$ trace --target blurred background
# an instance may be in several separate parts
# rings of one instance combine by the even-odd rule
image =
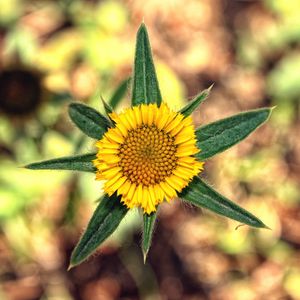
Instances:
[[[299,102],[300,98],[300,0],[237,1],[233,0],[196,0],[106,1],[62,0],[52,1],[0,0],[0,300],[72,300],[151,299],[300,299],[300,138]],[[93,140],[85,138],[71,123],[67,115],[67,106],[72,101],[82,101],[102,111],[100,95],[118,104],[117,111],[130,104],[129,85],[124,82],[131,74],[135,43],[135,34],[142,20],[146,23],[150,35],[163,98],[173,109],[178,109],[199,92],[215,83],[210,98],[193,115],[197,126],[249,109],[267,106],[276,106],[269,122],[240,144],[207,162],[202,176],[218,190],[262,219],[273,230],[257,230],[244,226],[236,228],[239,224],[176,200],[170,205],[162,205],[148,261],[144,267],[140,249],[141,235],[141,217],[136,210],[127,215],[120,227],[91,259],[70,271],[66,271],[71,253],[97,204],[96,200],[101,196],[101,183],[95,181],[93,174],[75,173],[64,171],[31,171],[20,168],[24,164],[49,158],[93,151]]]

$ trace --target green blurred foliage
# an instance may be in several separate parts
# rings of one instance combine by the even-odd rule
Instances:
[[[274,97],[276,101],[280,102],[289,101],[300,101],[299,93],[300,95],[299,79],[300,81],[300,53],[291,53],[282,59],[278,64],[275,69],[271,71],[268,80],[268,88],[270,95]]]

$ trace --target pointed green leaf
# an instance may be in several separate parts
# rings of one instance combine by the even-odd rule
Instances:
[[[218,214],[222,215],[253,227],[262,228],[267,228],[267,226],[260,220],[252,214],[236,204],[226,198],[214,190],[210,186],[203,182],[200,178],[196,176],[190,184],[182,192],[179,196],[185,200],[197,206],[206,208]]]
[[[209,88],[201,92],[184,107],[179,112],[185,116],[188,116],[192,114],[194,110],[196,110],[203,101],[208,97],[213,86],[212,84]]]
[[[245,112],[205,125],[201,127],[196,130],[197,143],[197,147],[202,151],[195,156],[200,160],[204,160],[216,154],[224,151],[247,137],[251,133],[267,120],[271,112],[271,108],[264,108]]]
[[[70,268],[79,264],[89,257],[99,246],[102,242],[108,238],[116,229],[123,218],[126,214],[128,210],[125,205],[120,202],[120,197],[115,196],[115,194],[109,198],[106,194],[100,202],[93,215],[83,235],[72,253],[70,263]]]
[[[139,29],[137,34],[136,47],[133,76],[132,97],[132,105],[135,106],[141,104],[146,104],[155,103],[160,105],[162,99],[157,78],[152,56],[150,44],[147,31],[145,24],[142,24]]]
[[[144,262],[146,262],[147,255],[151,245],[154,228],[155,222],[157,218],[157,214],[158,213],[154,212],[150,214],[151,215],[145,214],[143,216],[143,236],[142,247],[144,259]]]
[[[109,113],[110,115],[113,111],[113,108],[104,100],[102,96],[101,95],[101,100],[105,110],[106,115],[109,116]]]
[[[96,154],[92,153],[88,154],[85,154],[81,155],[64,157],[52,159],[40,162],[38,162],[26,165],[25,168],[35,170],[73,170],[78,171],[91,172],[95,173],[96,169],[93,164],[92,161],[96,158]]]
[[[104,100],[102,96],[101,97],[101,98],[105,111],[106,114],[110,124],[110,127],[114,127],[115,122],[111,119],[110,115],[113,111],[113,108]]]
[[[113,94],[109,101],[109,104],[113,109],[117,107],[117,106],[124,97],[125,96],[130,82],[130,78],[126,78],[128,79],[123,80],[117,88]]]
[[[100,139],[110,126],[110,121],[94,109],[88,106],[78,103],[71,103],[69,106],[69,115],[71,119],[74,123],[82,132],[91,137],[96,139]]]

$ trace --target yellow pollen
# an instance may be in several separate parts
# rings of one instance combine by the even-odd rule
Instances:
[[[118,156],[120,157],[119,165],[122,169],[122,174],[129,179],[131,183],[140,184],[147,186],[153,185],[161,182],[165,180],[165,178],[171,175],[173,170],[177,168],[177,159],[176,154],[177,148],[174,142],[174,138],[164,131],[159,129],[154,125],[149,126],[147,125],[143,125],[133,130],[130,130],[124,142],[120,147]]]

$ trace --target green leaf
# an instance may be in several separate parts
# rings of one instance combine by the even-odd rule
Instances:
[[[113,109],[117,107],[117,106],[124,97],[126,94],[129,83],[131,78],[126,78],[128,79],[123,80],[117,88],[113,94],[109,101],[109,104]]]
[[[142,24],[139,29],[137,35],[133,77],[132,96],[132,105],[135,106],[141,104],[146,104],[155,103],[160,106],[162,99],[157,78],[152,56],[150,44],[147,31],[145,24]]]
[[[121,82],[121,83],[117,88],[110,99],[108,104],[104,99],[101,95],[101,98],[107,116],[112,113],[114,109],[120,102],[126,93],[128,85],[130,81],[130,78],[128,78]]]
[[[145,214],[143,216],[143,236],[142,247],[144,259],[144,264],[146,261],[147,255],[151,245],[154,228],[155,223],[157,216],[157,214],[158,213],[154,212],[150,214],[151,215]]]
[[[260,109],[244,112],[209,124],[201,127],[196,130],[197,143],[197,147],[202,151],[195,156],[200,160],[204,160],[231,147],[239,142],[244,139],[252,132],[267,120],[271,112],[271,108],[264,108]]]
[[[110,115],[113,111],[113,108],[106,102],[102,96],[101,95],[101,100],[105,110],[106,115],[109,116],[109,113]]]
[[[25,168],[35,170],[71,170],[87,172],[91,172],[95,173],[96,169],[93,164],[92,161],[96,158],[96,154],[92,153],[88,154],[86,154],[74,156],[70,156],[52,159],[40,162],[38,162],[26,165]]]
[[[94,109],[88,106],[78,103],[71,103],[69,106],[69,115],[71,119],[78,128],[84,133],[90,137],[97,139],[100,139],[110,126],[110,121]]]
[[[120,202],[120,196],[118,197],[114,195],[110,197],[106,194],[100,202],[93,215],[83,235],[72,253],[70,263],[69,269],[79,264],[89,257],[99,246],[102,242],[110,236],[116,229],[123,218],[126,214],[128,210],[125,205]]]
[[[184,107],[179,112],[185,116],[188,116],[192,114],[194,110],[196,110],[203,101],[208,97],[213,86],[212,84],[209,88],[201,92]]]
[[[253,227],[262,228],[268,228],[264,223],[252,214],[236,204],[226,198],[214,190],[208,185],[202,181],[199,177],[195,176],[193,180],[182,192],[179,196],[189,202],[199,207],[203,207],[212,211],[218,214],[222,215]]]

